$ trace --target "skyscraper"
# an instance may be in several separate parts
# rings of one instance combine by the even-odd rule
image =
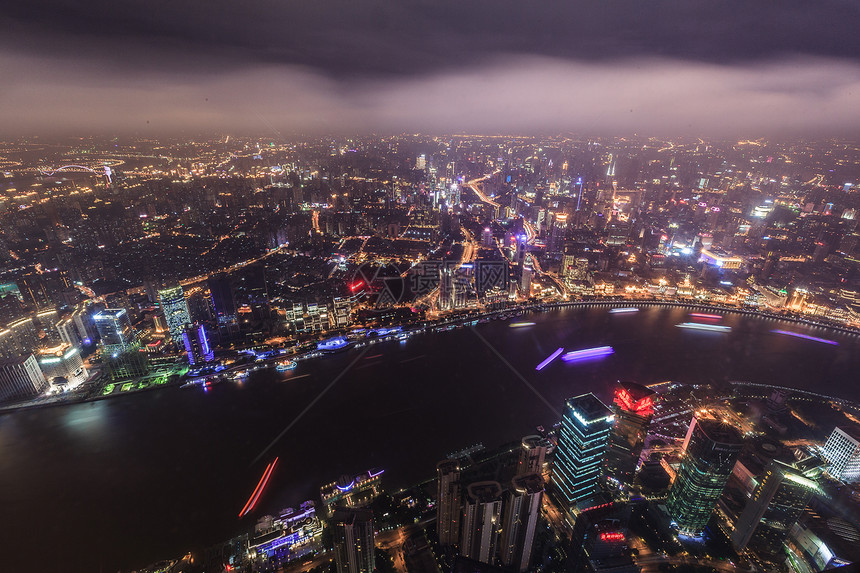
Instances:
[[[130,344],[134,338],[134,332],[126,309],[105,309],[105,310],[93,316],[94,323],[101,339],[101,343],[105,346],[124,345]]]
[[[454,270],[449,266],[443,264],[440,268],[438,304],[439,310],[450,310],[454,308],[455,296],[455,283]]]
[[[526,570],[530,564],[537,526],[539,522],[544,485],[542,477],[537,473],[528,474],[515,476],[512,481],[512,489],[508,492],[504,514],[500,554],[501,562],[515,571],[522,572]]]
[[[482,235],[482,246],[486,248],[492,248],[495,243],[493,234],[491,229],[488,227],[483,230]]]
[[[457,462],[452,460],[447,460],[437,464],[437,526],[439,542],[443,547],[457,544],[459,535],[460,524],[461,502],[460,468]]]
[[[635,472],[650,422],[652,418],[655,392],[635,382],[619,382],[614,395],[614,404],[615,424],[610,439],[610,445],[606,463],[608,475],[614,478],[627,487],[632,485]]]
[[[372,573],[375,569],[373,513],[370,509],[347,508],[338,508],[335,512],[331,521],[334,532],[334,546],[335,560],[338,573]]]
[[[766,469],[762,481],[757,487],[740,516],[731,535],[731,541],[736,551],[743,551],[752,540],[757,549],[763,549],[773,554],[778,553],[791,528],[803,512],[815,492],[820,491],[816,478],[820,473],[820,464],[810,464],[803,462],[791,465],[773,459]]]
[[[742,438],[737,429],[732,426],[710,419],[699,419],[694,417],[687,432],[681,464],[666,504],[670,516],[682,535],[699,536],[703,531],[734,467],[742,446]]]
[[[567,400],[562,418],[553,471],[553,484],[560,501],[565,505],[570,507],[596,493],[602,465],[614,419],[611,410],[590,392]]]
[[[159,290],[158,292],[161,308],[165,318],[171,337],[177,342],[181,341],[185,329],[185,325],[191,322],[190,314],[181,284],[171,287]]]
[[[207,280],[207,285],[209,289],[217,321],[221,325],[235,323],[237,318],[236,306],[232,288],[229,279],[223,275],[218,277],[213,277]]]
[[[826,472],[835,479],[847,482],[855,482],[860,480],[860,436],[854,436],[843,429],[836,426],[824,446],[822,454],[827,462]]]
[[[126,309],[106,309],[92,317],[99,333],[102,344],[102,356],[113,380],[141,376],[148,371],[147,357],[140,347],[140,341],[132,326]]]
[[[473,482],[468,486],[461,527],[460,552],[463,556],[486,563],[491,563],[496,554],[501,523],[502,495],[502,488],[497,481]]]
[[[183,330],[182,339],[185,350],[190,364],[194,365],[201,362],[207,362],[212,360],[214,354],[209,344],[207,335],[204,326],[198,323],[192,324],[188,324]]]

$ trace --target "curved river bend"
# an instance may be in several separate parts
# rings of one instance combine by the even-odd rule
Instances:
[[[650,307],[636,313],[612,314],[608,308],[569,308],[525,315],[514,320],[536,324],[512,329],[509,322],[496,321],[468,328],[372,345],[351,369],[255,463],[255,458],[359,355],[359,349],[302,363],[291,373],[262,372],[241,385],[224,384],[207,391],[172,388],[95,402],[0,415],[0,537],[4,542],[1,570],[83,572],[129,569],[225,539],[250,527],[259,515],[318,497],[318,487],[345,473],[357,473],[372,467],[386,468],[384,484],[392,490],[432,476],[436,462],[449,452],[480,442],[494,447],[557,421],[552,411],[485,345],[482,336],[558,410],[567,397],[591,391],[606,399],[614,380],[703,382],[742,380],[788,386],[860,401],[857,374],[860,369],[860,337],[774,320],[727,313],[721,323],[733,329],[724,334],[685,330],[674,325],[690,320],[689,309]],[[616,353],[598,361],[579,363],[554,362],[538,373],[534,367],[559,346],[572,350],[611,344]],[[241,521],[236,517],[266,466],[277,455],[281,459],[255,512]],[[830,345],[771,333],[778,328],[835,340],[840,345]]]

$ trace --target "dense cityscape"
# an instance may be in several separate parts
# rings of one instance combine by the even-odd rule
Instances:
[[[672,333],[689,333],[701,354],[743,354],[744,343],[728,337],[768,337],[784,359],[835,365],[856,376],[854,359],[860,327],[860,145],[846,140],[777,141],[631,137],[427,135],[297,138],[291,141],[224,135],[194,139],[141,138],[16,139],[0,143],[0,427],[35,412],[178,399],[203,403],[207,396],[255,388],[265,402],[267,383],[314,389],[293,399],[301,408],[242,473],[249,486],[236,521],[191,543],[174,529],[168,549],[144,550],[108,566],[126,571],[447,572],[816,572],[860,561],[860,414],[855,380],[828,388],[834,370],[799,385],[771,375],[740,377],[734,363],[679,380],[613,379],[601,366],[628,349],[592,325],[566,346],[541,341],[544,354],[523,370],[533,346],[497,350],[490,327],[537,340],[552,321],[672,320]],[[425,357],[391,358],[404,348],[425,346],[469,330],[480,342],[478,362],[494,362],[502,369],[481,382],[526,387],[522,398],[539,404],[544,422],[522,437],[500,422],[491,429],[495,442],[445,441],[446,457],[433,464],[394,451],[380,469],[368,435],[366,464],[347,469],[333,462],[314,469],[330,479],[310,485],[319,495],[284,510],[273,505],[279,476],[299,469],[289,444],[313,438],[290,430],[336,384],[350,384],[365,366],[393,379],[396,365]],[[590,371],[594,390],[547,399],[544,374],[574,380]],[[613,327],[634,337],[645,322]],[[393,477],[412,464],[416,482]],[[404,394],[404,404],[423,399],[417,394]],[[442,411],[433,424],[449,424]],[[337,376],[320,374],[330,364]]]

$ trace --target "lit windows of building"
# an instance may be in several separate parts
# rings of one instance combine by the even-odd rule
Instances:
[[[31,398],[45,391],[49,385],[34,356],[30,355],[0,361],[0,402],[8,400]]]
[[[436,505],[438,538],[440,545],[444,547],[456,545],[458,543],[460,527],[461,499],[460,468],[455,460],[447,460],[437,464],[437,496]]]
[[[822,455],[827,463],[826,472],[834,479],[849,483],[860,481],[860,436],[853,435],[844,429],[836,427],[826,442],[822,451]]]
[[[756,488],[739,518],[731,535],[731,543],[737,551],[742,551],[749,545],[753,545],[757,551],[763,550],[772,555],[777,555],[781,553],[783,543],[814,494],[821,491],[816,478],[820,475],[820,459],[815,458],[818,463],[809,464],[808,459],[796,464],[787,464],[774,459],[768,466],[760,483]]]
[[[373,523],[373,515],[370,509],[338,508],[334,513],[331,520],[334,536],[334,556],[338,573],[372,573],[375,569],[375,533]]]
[[[181,340],[183,335],[186,324],[191,323],[190,314],[183,290],[180,284],[176,286],[159,290],[158,293],[161,307],[171,338],[177,342]]]
[[[38,363],[47,380],[61,389],[72,389],[87,380],[88,373],[83,363],[79,348],[65,343],[55,347],[42,349],[39,352]]]
[[[679,469],[669,494],[666,505],[673,523],[678,528],[679,534],[691,537],[697,537],[701,535],[732,472],[743,445],[741,435],[735,427],[710,419],[699,419],[694,417],[688,430],[684,443],[683,455]]]

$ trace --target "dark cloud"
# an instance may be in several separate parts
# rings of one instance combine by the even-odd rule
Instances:
[[[182,130],[226,130],[254,133],[381,131],[590,132],[761,136],[776,133],[830,134],[856,133],[860,119],[860,4],[856,0],[807,2],[796,0],[389,0],[235,0],[123,0],[30,0],[6,4],[0,18],[0,134],[117,132],[160,133]]]
[[[713,63],[734,63],[799,55],[857,60],[860,56],[860,3],[853,0],[536,0],[230,0],[124,0],[31,0],[7,3],[1,21],[6,49],[125,62],[145,67],[171,67],[189,62],[205,68],[277,63],[304,66],[335,77],[358,77],[370,75],[418,75],[468,66],[505,54],[532,55],[583,61],[651,57],[661,57]]]

